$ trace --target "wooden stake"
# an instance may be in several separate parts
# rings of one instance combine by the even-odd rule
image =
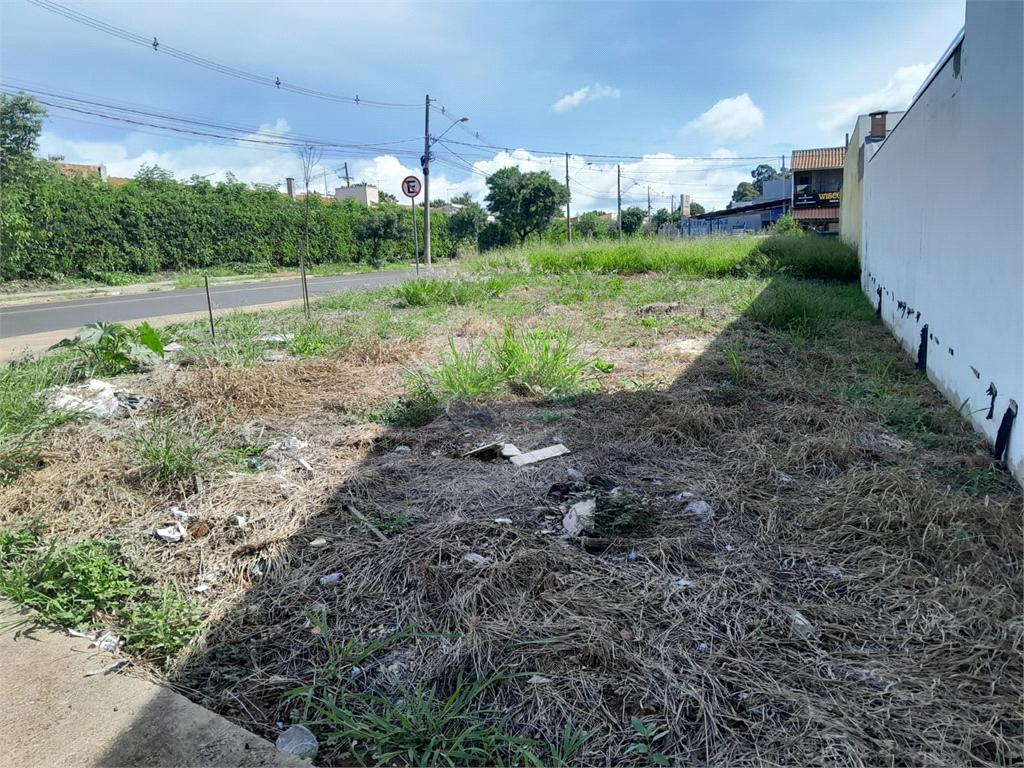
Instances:
[[[212,337],[215,342],[216,339],[213,313],[212,308],[212,301],[210,291],[209,280],[208,276],[204,276],[206,293],[208,303],[209,319]]]

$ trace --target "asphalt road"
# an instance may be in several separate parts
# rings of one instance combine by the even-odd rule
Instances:
[[[121,322],[138,321],[192,312],[207,311],[205,288],[197,288],[115,296],[101,296],[92,298],[0,307],[0,337],[9,338],[74,328],[95,322]],[[210,287],[214,309],[241,308],[292,300],[301,299],[300,280],[288,280]],[[330,277],[308,278],[308,286],[311,300],[318,296],[345,291],[361,291],[400,283],[415,275],[415,271],[392,271]]]

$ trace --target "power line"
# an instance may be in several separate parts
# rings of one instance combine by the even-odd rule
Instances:
[[[31,4],[127,42],[146,47],[151,47],[158,53],[165,53],[182,61],[248,82],[319,99],[386,109],[418,109],[420,105],[388,102],[337,95],[281,81],[279,77],[269,78],[208,59],[158,41],[155,36],[151,43],[148,38],[48,0],[28,0]]]

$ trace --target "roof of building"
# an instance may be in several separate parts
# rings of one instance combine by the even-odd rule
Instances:
[[[813,208],[793,208],[792,213],[793,217],[798,220],[834,220],[838,221],[840,217],[840,210],[839,206],[833,205]]]
[[[846,147],[833,147],[805,150],[794,150],[792,153],[791,170],[800,170],[839,169],[843,168]]]
[[[124,177],[114,177],[108,176],[107,183],[114,186],[122,186],[134,180],[132,178]]]
[[[707,212],[689,217],[696,220],[704,220],[726,218],[736,216],[743,216],[783,207],[789,202],[788,198],[750,201],[739,204],[734,204],[732,208],[726,208]]]

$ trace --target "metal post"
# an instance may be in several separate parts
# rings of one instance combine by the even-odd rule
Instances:
[[[620,243],[622,239],[621,202],[621,163],[617,167],[617,213],[618,235],[618,239]]]
[[[429,266],[432,262],[431,253],[429,180],[430,166],[430,98],[427,94],[425,113],[425,148],[423,162],[423,170],[424,180],[423,184],[424,198],[424,263]]]
[[[419,255],[418,232],[416,213],[416,209],[415,198],[412,199],[413,223],[414,244],[416,267],[416,271],[417,279],[419,279]]]
[[[216,339],[214,321],[212,309],[212,302],[209,285],[209,280],[208,276],[204,276],[209,315],[209,319],[212,337],[215,342]]]
[[[568,244],[571,245],[572,241],[571,215],[570,212],[570,199],[567,197],[566,208],[567,230]],[[566,184],[567,192],[571,193],[569,184],[570,180],[569,173],[569,153],[567,152],[565,156],[566,160]]]

